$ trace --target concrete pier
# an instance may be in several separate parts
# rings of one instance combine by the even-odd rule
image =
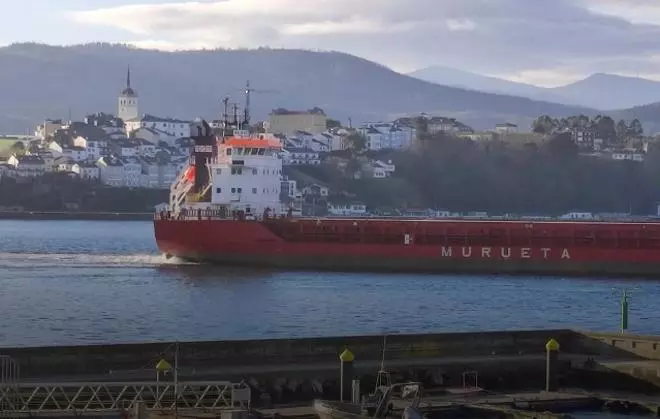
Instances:
[[[477,405],[495,411],[515,410],[513,417],[538,417],[538,411],[551,410],[564,406],[587,405],[598,399],[612,411],[634,411],[640,409],[658,414],[660,402],[633,395],[627,398],[594,395],[601,394],[618,394],[622,391],[660,394],[660,337],[583,332],[563,329],[530,331],[409,335],[388,335],[385,351],[385,366],[394,382],[418,381],[433,392],[433,403],[442,403],[459,400],[465,405]],[[77,387],[112,388],[136,387],[140,381],[157,382],[155,387],[173,385],[173,365],[178,365],[177,376],[183,391],[206,394],[204,386],[213,388],[232,385],[235,390],[249,389],[247,399],[261,409],[292,409],[290,417],[305,417],[312,413],[294,404],[307,402],[314,398],[340,399],[343,373],[345,390],[351,379],[359,379],[363,395],[374,388],[376,374],[380,367],[384,340],[382,335],[322,338],[163,343],[19,348],[0,348],[0,355],[9,357],[20,366],[20,375],[15,383],[23,394],[33,394],[32,388],[64,388],[62,400],[67,400]],[[551,390],[523,397],[518,391],[525,389]],[[156,396],[144,396],[146,403],[154,403],[160,393],[156,391]],[[587,392],[567,392],[566,388],[584,388]],[[141,387],[154,387],[153,383],[143,383]]]
[[[463,372],[478,371],[480,385],[506,389],[546,387],[547,357],[546,344],[551,340],[561,345],[561,357],[553,361],[552,388],[564,386],[566,380],[590,382],[594,380],[605,385],[624,381],[624,376],[640,384],[640,389],[660,386],[657,372],[660,367],[660,337],[583,332],[563,329],[551,330],[405,335],[388,335],[384,361],[395,379],[418,379],[431,386],[463,386]],[[382,357],[383,337],[376,335],[298,339],[242,340],[207,342],[178,342],[179,380],[247,380],[257,389],[277,387],[306,388],[304,393],[317,394],[320,386],[329,394],[340,394],[340,354],[348,347],[355,358],[352,374],[360,378],[363,388],[371,388]],[[165,358],[173,365],[173,343],[160,343],[49,347],[0,348],[0,355],[9,356],[19,364],[21,382],[104,381],[145,381],[155,379],[155,364]]]

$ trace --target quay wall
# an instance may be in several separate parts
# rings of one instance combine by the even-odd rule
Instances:
[[[571,353],[597,357],[604,357],[616,359],[622,358],[654,360],[660,360],[660,336],[636,335],[630,334],[612,333],[576,332],[570,342],[569,349]]]
[[[437,365],[439,361],[453,359],[459,363],[464,358],[494,364],[499,358],[511,364],[516,356],[522,363],[525,358],[531,362],[545,354],[545,345],[551,338],[560,342],[560,353],[568,359],[584,359],[588,357],[627,360],[635,359],[660,360],[660,337],[584,332],[561,329],[553,330],[480,332],[476,333],[461,333],[390,335],[386,338],[386,362],[411,361],[421,366],[428,364]],[[383,335],[295,339],[237,340],[196,342],[179,342],[179,364],[182,368],[204,370],[242,366],[278,367],[281,372],[294,365],[323,366],[338,364],[338,356],[346,347],[354,353],[357,366],[363,362],[377,363],[382,357]],[[98,375],[124,371],[152,371],[159,359],[164,358],[173,364],[174,342],[45,347],[0,348],[0,355],[8,355],[19,363],[22,378],[40,377]]]
[[[338,362],[339,354],[347,347],[354,353],[356,361],[379,361],[382,355],[383,336],[354,336],[298,339],[243,340],[203,342],[179,342],[179,364],[188,368],[206,368],[247,365],[282,366],[290,364],[325,364]],[[0,348],[0,355],[8,355],[19,363],[22,377],[44,377],[61,375],[106,374],[110,371],[153,369],[156,362],[164,356],[172,363],[174,350],[172,342],[161,343],[11,348]],[[400,359],[433,359],[449,357],[489,357],[545,354],[545,343],[551,338],[568,343],[576,334],[569,330],[539,330],[535,331],[521,331],[402,335],[388,335],[386,342],[386,359],[393,361]]]

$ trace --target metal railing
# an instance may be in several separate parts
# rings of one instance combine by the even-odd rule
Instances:
[[[5,419],[13,419],[17,417],[13,412],[15,411],[20,404],[19,377],[19,366],[17,362],[11,358],[7,356],[0,355],[0,418]]]
[[[1,418],[31,417],[35,416],[96,415],[107,413],[129,412],[139,406],[147,410],[158,411],[190,410],[217,411],[225,409],[250,408],[251,390],[245,383],[234,383],[223,381],[195,382],[179,382],[177,392],[173,383],[155,382],[85,382],[45,383],[17,383],[14,391],[4,391],[0,393]]]

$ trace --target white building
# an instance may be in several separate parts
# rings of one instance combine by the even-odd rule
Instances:
[[[145,127],[141,127],[131,132],[131,137],[143,139],[148,141],[156,145],[162,142],[166,143],[168,146],[172,147],[176,146],[176,143],[179,138],[186,138],[184,137],[179,137],[170,133],[157,128]]]
[[[81,179],[93,181],[98,181],[100,178],[100,169],[96,165],[87,163],[81,163],[77,166],[79,166],[79,175]]]
[[[87,153],[88,159],[94,160],[98,160],[101,156],[107,152],[108,145],[106,140],[87,140]]]
[[[631,150],[623,150],[625,151],[616,152],[612,153],[612,159],[615,160],[621,160],[619,161],[625,160],[639,162],[643,162],[645,157],[644,153]]]
[[[335,204],[328,203],[328,213],[335,216],[363,216],[367,214],[366,205],[361,203],[333,203]]]
[[[303,188],[302,193],[303,196],[324,197],[329,197],[329,188],[325,186],[317,184],[313,184]]]
[[[167,165],[163,164],[159,164],[155,158],[146,157],[142,157],[140,161],[142,165],[142,186],[147,188],[168,189],[175,181],[177,174],[177,166],[170,164]]]
[[[131,87],[131,82],[130,67],[127,72],[126,86],[119,96],[118,99],[118,108],[117,117],[126,122],[127,121],[135,119],[139,117],[139,100],[137,92]]]
[[[404,125],[399,124],[395,122],[378,122],[374,123],[367,123],[357,130],[361,135],[365,136],[366,142],[366,149],[374,151],[385,149],[405,149],[411,146],[415,133],[414,129]]]
[[[142,169],[142,165],[140,161],[136,158],[128,157],[121,157],[122,165],[122,172],[123,186],[128,187],[134,188],[143,186]]]
[[[506,134],[517,133],[518,131],[518,126],[514,124],[510,123],[506,123],[496,124],[495,131],[499,134]]]
[[[11,155],[7,161],[7,164],[15,169],[16,175],[20,177],[34,177],[43,175],[46,171],[46,165],[44,161],[41,157],[34,155],[27,155],[21,156]]]
[[[126,130],[129,135],[133,135],[133,132],[142,128],[150,128],[161,132],[168,136],[173,137],[172,141],[173,141],[179,138],[191,137],[191,122],[177,119],[167,118],[162,118],[146,114],[141,117],[137,117],[126,121]],[[152,141],[154,140],[148,137],[148,135],[141,132],[135,136],[137,136]],[[166,138],[164,141],[168,141]]]
[[[88,156],[86,148],[75,146],[71,147],[62,147],[62,155],[66,157],[70,157],[72,159],[77,162],[86,160]]]
[[[111,156],[107,157],[101,157],[97,162],[100,171],[99,174],[101,183],[110,186],[119,187],[124,186],[123,163],[120,159],[115,156]]]
[[[307,148],[291,148],[282,151],[282,157],[284,165],[320,165],[320,157],[319,153],[311,149]]]

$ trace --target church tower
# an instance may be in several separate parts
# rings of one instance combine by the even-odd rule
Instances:
[[[131,79],[130,68],[128,68],[127,73],[126,86],[119,96],[118,101],[118,108],[117,117],[122,119],[125,122],[139,117],[138,98],[137,92],[131,87]]]

